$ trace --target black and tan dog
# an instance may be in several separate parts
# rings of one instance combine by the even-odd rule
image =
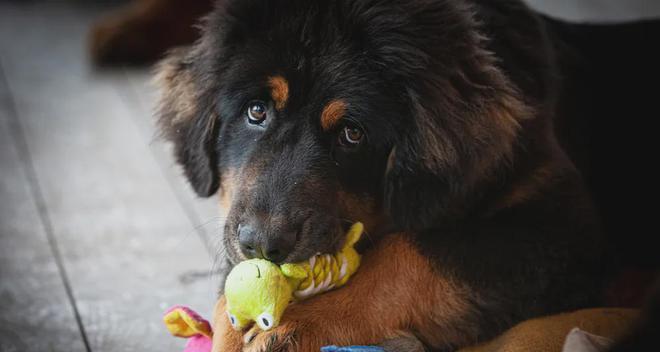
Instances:
[[[230,263],[257,256],[280,262],[298,262],[318,253],[332,253],[340,246],[346,227],[355,221],[365,222],[368,233],[363,267],[346,287],[289,307],[280,327],[268,332],[234,332],[223,315],[221,298],[216,319],[215,351],[318,350],[322,345],[376,344],[403,338],[422,342],[408,346],[448,351],[493,337],[515,323],[531,317],[600,304],[604,266],[604,246],[597,217],[580,175],[555,135],[554,119],[562,101],[555,48],[545,22],[516,0],[269,0],[222,1],[203,22],[202,38],[193,46],[174,50],[160,66],[158,77],[163,93],[159,120],[166,137],[174,142],[176,155],[197,194],[206,197],[219,193],[228,216],[223,236]]]

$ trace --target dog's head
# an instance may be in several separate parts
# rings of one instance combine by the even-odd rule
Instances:
[[[177,158],[198,195],[208,197],[220,190],[223,205],[229,208],[224,237],[232,261],[249,257],[262,256],[278,262],[303,260],[318,252],[333,252],[341,245],[346,226],[355,221],[364,221],[368,231],[387,222],[399,230],[418,230],[432,225],[467,206],[472,192],[510,156],[520,120],[528,113],[515,88],[499,69],[470,10],[458,1],[294,0],[237,0],[222,2],[202,24],[202,37],[193,47],[176,50],[160,65],[158,79],[164,90],[160,111],[160,122],[166,137],[174,142]]]

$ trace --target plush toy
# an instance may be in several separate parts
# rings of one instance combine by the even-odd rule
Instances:
[[[171,308],[165,313],[164,320],[166,326],[172,335],[189,339],[184,349],[184,352],[212,352],[212,340],[213,332],[211,326],[208,321],[203,318],[190,308],[182,306],[176,306]],[[376,346],[351,346],[345,347],[327,346],[322,348],[320,352],[384,352],[383,348]]]
[[[235,266],[226,278],[225,291],[228,317],[233,327],[238,330],[245,328],[252,320],[263,330],[268,330],[277,326],[284,311],[292,300],[301,300],[332,289],[344,285],[356,271],[360,263],[360,256],[354,248],[355,243],[360,239],[364,226],[360,223],[355,223],[348,232],[346,241],[342,249],[334,255],[324,254],[315,255],[307,261],[295,264],[284,264],[280,266],[262,259],[253,259],[244,261]]]
[[[167,328],[171,334],[175,336],[189,339],[185,347],[184,352],[210,352],[212,348],[212,340],[213,332],[211,326],[208,321],[204,319],[194,311],[189,308],[181,306],[174,306],[167,311],[163,319]]]

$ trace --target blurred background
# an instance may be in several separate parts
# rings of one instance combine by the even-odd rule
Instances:
[[[195,198],[169,154],[168,146],[157,140],[152,117],[156,90],[149,84],[150,70],[124,67],[96,69],[90,62],[86,41],[93,23],[122,4],[118,1],[80,1],[0,1],[0,312],[0,351],[181,351],[184,342],[169,336],[160,320],[164,310],[175,304],[189,305],[210,319],[220,277],[214,274],[221,265],[218,243],[222,220],[214,199],[202,200]],[[613,22],[660,16],[660,0],[529,0],[530,5],[547,14],[574,21]]]

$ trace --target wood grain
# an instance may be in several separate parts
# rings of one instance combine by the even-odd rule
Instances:
[[[162,313],[172,304],[186,304],[209,316],[215,299],[217,283],[207,277],[213,262],[188,213],[192,211],[200,220],[204,217],[184,203],[172,185],[177,183],[168,179],[151,149],[153,131],[141,130],[134,117],[144,113],[125,99],[136,91],[122,71],[96,72],[89,68],[84,52],[85,35],[90,23],[99,14],[96,9],[68,7],[73,3],[0,3],[0,57],[15,103],[18,120],[24,133],[37,181],[43,193],[44,206],[52,223],[52,234],[59,245],[64,268],[69,276],[71,291],[92,351],[181,351],[184,341],[169,336],[161,321]],[[71,309],[48,303],[51,310]],[[25,350],[42,350],[29,344]],[[39,332],[28,332],[34,336],[39,339]],[[11,278],[7,285],[12,285],[16,278]]]
[[[26,164],[25,156],[21,157],[21,136],[17,134],[11,96],[6,86],[0,69],[0,312],[0,351],[85,351],[85,346],[63,278],[47,234],[48,230],[40,216],[28,174],[30,171]]]

